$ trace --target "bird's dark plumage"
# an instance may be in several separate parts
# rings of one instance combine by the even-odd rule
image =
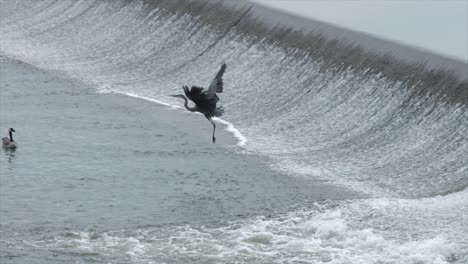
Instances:
[[[219,102],[219,97],[214,93],[210,94],[201,87],[192,86],[190,90],[186,85],[183,88],[186,96],[195,103],[197,110],[207,116],[211,117],[216,116],[216,107],[218,100]]]
[[[214,128],[213,131],[213,142],[215,142],[214,132],[216,127],[215,123],[212,121],[212,117],[217,116],[221,116],[224,111],[223,111],[222,107],[217,107],[217,103],[219,100],[217,93],[223,93],[223,82],[222,77],[226,69],[226,64],[223,64],[213,80],[207,90],[201,87],[193,86],[189,89],[187,86],[183,86],[183,88],[185,95],[172,95],[175,97],[180,97],[184,99],[185,103],[184,105],[189,111],[202,113],[212,124]],[[188,105],[187,98],[195,103],[195,107],[191,108]]]

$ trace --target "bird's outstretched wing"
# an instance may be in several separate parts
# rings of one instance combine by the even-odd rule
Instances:
[[[223,82],[222,77],[226,69],[226,64],[223,64],[215,77],[212,81],[207,91],[207,94],[210,95],[217,93],[222,93],[223,91]]]

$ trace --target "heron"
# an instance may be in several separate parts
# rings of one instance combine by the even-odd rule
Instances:
[[[2,147],[6,149],[16,149],[17,146],[15,141],[13,139],[12,133],[15,132],[16,132],[13,128],[9,128],[8,133],[9,131],[9,138],[7,137],[2,138]]]
[[[226,69],[226,64],[223,64],[213,80],[211,82],[207,90],[202,87],[193,86],[189,89],[186,85],[182,87],[184,91],[185,95],[181,94],[174,95],[170,95],[170,96],[184,99],[184,105],[186,109],[192,112],[199,112],[203,114],[213,126],[212,140],[214,144],[216,141],[215,135],[216,125],[212,119],[214,117],[218,117],[222,115],[224,111],[222,106],[217,107],[217,103],[219,100],[217,93],[223,93],[223,82],[222,77]],[[196,105],[193,107],[188,107],[188,98]]]

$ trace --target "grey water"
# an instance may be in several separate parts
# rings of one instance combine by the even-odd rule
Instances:
[[[2,124],[8,124],[16,128],[15,138],[20,147],[15,151],[3,150],[0,163],[2,176],[0,191],[2,258],[15,263],[32,263],[37,256],[28,252],[53,235],[76,238],[75,230],[90,230],[100,232],[131,227],[139,228],[143,226],[207,223],[214,225],[232,218],[243,218],[260,213],[266,215],[283,211],[319,200],[330,199],[343,199],[350,195],[334,187],[294,178],[281,176],[268,170],[261,160],[243,156],[207,142],[202,125],[183,113],[171,113],[152,103],[118,95],[113,96],[98,94],[91,88],[14,61],[4,60],[1,65],[2,111]],[[105,260],[97,256],[87,257],[86,248],[71,248],[63,254],[78,254],[77,259],[100,262]],[[70,261],[75,258],[46,256],[40,262],[46,263]],[[220,135],[219,139],[234,143],[231,135]],[[120,258],[111,261],[127,261]]]
[[[468,259],[467,199],[468,173],[468,140],[467,82],[450,68],[439,71],[378,54],[340,42],[328,42],[325,35],[302,34],[282,28],[267,27],[258,19],[261,7],[201,1],[3,1],[1,12],[0,124],[2,136],[10,126],[15,128],[19,147],[15,152],[3,150],[0,162],[0,261],[8,263],[334,263],[465,263]],[[219,124],[217,145],[210,142],[211,125],[200,116],[187,113],[180,109],[181,102],[167,95],[180,92],[183,84],[207,86],[221,63],[227,63],[224,92],[220,97],[226,112]]]

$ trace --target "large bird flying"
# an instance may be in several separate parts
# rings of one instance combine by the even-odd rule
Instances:
[[[201,87],[193,86],[189,89],[187,86],[183,86],[183,88],[185,95],[181,94],[175,95],[170,95],[174,97],[183,98],[185,102],[184,105],[186,109],[192,112],[200,112],[210,121],[213,126],[213,131],[212,138],[213,144],[216,141],[215,134],[216,125],[212,119],[212,117],[217,117],[222,115],[224,111],[221,106],[219,107],[216,105],[219,100],[217,93],[223,93],[223,82],[222,77],[226,69],[226,64],[223,64],[208,88],[206,91]],[[194,102],[195,106],[193,107],[189,107],[187,98]]]

